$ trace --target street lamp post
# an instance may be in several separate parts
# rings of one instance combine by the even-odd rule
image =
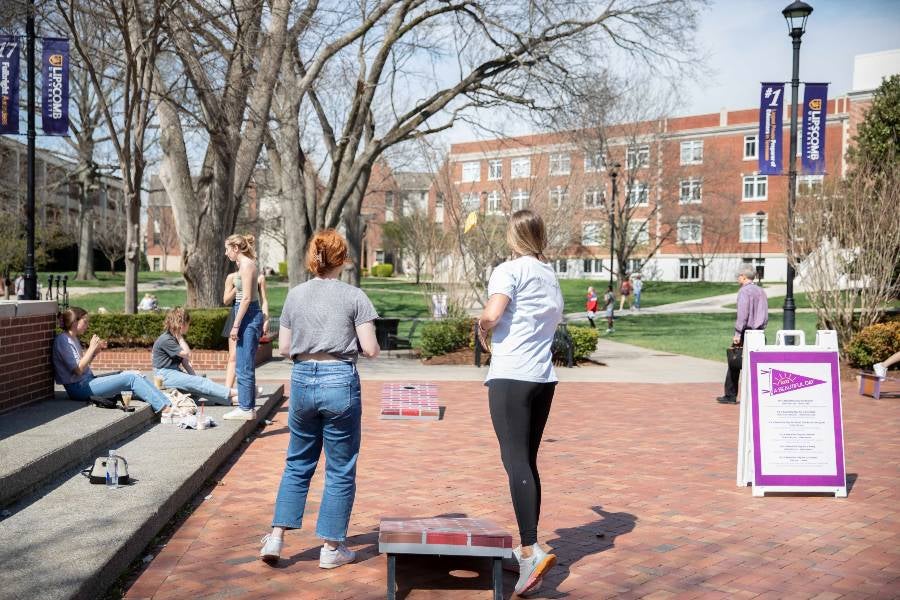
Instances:
[[[793,264],[793,216],[796,197],[796,183],[797,173],[796,168],[799,74],[799,60],[801,39],[805,31],[807,18],[814,11],[811,6],[801,1],[795,1],[783,9],[782,13],[788,25],[789,35],[792,39],[793,53],[791,88],[791,107],[788,186],[787,229],[787,260],[786,294],[783,307],[783,327],[786,331],[795,329],[795,313],[796,309],[793,294],[793,287],[795,272]]]
[[[611,204],[609,208],[610,228],[610,252],[609,285],[611,289],[613,285],[613,278],[615,240],[615,212],[617,209],[617,181],[618,175],[619,163],[614,163],[611,167],[610,174],[612,190],[611,199]]]
[[[757,279],[761,281],[763,276],[762,260],[761,256],[762,240],[762,231],[764,220],[766,213],[761,210],[756,213],[758,228],[758,257],[756,269],[757,273]]]
[[[35,15],[34,0],[29,0],[27,7],[26,26],[27,103],[27,185],[26,208],[26,251],[24,271],[24,288],[25,300],[38,300],[37,289],[37,276],[35,266],[35,147],[36,140],[35,121]]]

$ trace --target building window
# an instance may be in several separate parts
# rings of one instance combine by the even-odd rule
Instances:
[[[602,242],[602,234],[601,223],[595,222],[586,222],[582,224],[582,245],[587,246],[599,246]]]
[[[629,273],[635,273],[640,272],[644,265],[644,259],[640,258],[629,258],[627,264],[627,269]]]
[[[633,180],[627,190],[627,201],[629,207],[648,205],[648,184]]]
[[[549,192],[549,198],[551,206],[558,208],[562,207],[568,204],[569,196],[568,188],[561,186],[556,186],[555,188],[551,188]]]
[[[602,208],[605,204],[605,190],[601,188],[589,188],[585,190],[583,197],[585,208],[590,209]]]
[[[703,163],[703,140],[693,140],[689,141],[685,141],[680,143],[680,161],[682,165],[699,164]]]
[[[499,191],[490,191],[487,196],[487,212],[490,214],[497,214],[501,213],[501,196]]]
[[[636,246],[646,245],[649,241],[649,234],[647,226],[648,224],[646,220],[639,221],[628,221],[626,230],[628,238],[634,241]]]
[[[757,281],[761,281],[764,277],[765,273],[765,258],[757,257],[752,258],[744,258],[742,267],[746,268],[747,267],[753,268],[757,274]]]
[[[797,184],[797,193],[801,195],[817,195],[821,194],[823,187],[823,182],[824,176],[820,175],[803,175],[797,177],[796,186]]]
[[[385,253],[383,249],[380,249],[375,251],[375,263],[382,264],[384,263],[385,257]]]
[[[475,182],[480,181],[480,162],[476,161],[464,162],[462,165],[462,182]]]
[[[594,172],[600,170],[604,170],[606,167],[606,162],[604,154],[601,152],[595,152],[591,153],[586,153],[584,160],[584,172]]]
[[[444,217],[444,197],[443,193],[436,193],[435,206],[435,223],[443,223]]]
[[[152,270],[155,271],[160,271],[161,269],[161,259],[158,257],[154,257],[153,260],[153,266]]]
[[[743,160],[753,160],[758,158],[757,149],[757,144],[758,136],[754,135],[744,136],[743,155]]]
[[[480,197],[478,193],[465,193],[461,195],[461,207],[464,214],[468,214],[473,211],[478,211],[481,207]]]
[[[567,271],[568,261],[565,259],[558,259],[554,261],[554,269],[556,273],[566,273]]]
[[[696,216],[683,216],[678,219],[677,226],[677,241],[680,243],[692,243],[697,244],[702,242],[702,217]]]
[[[742,215],[740,223],[740,241],[748,243],[757,242],[768,242],[768,215],[760,217],[756,215]]]
[[[767,196],[767,175],[749,175],[743,177],[743,200],[765,200]]]
[[[518,189],[514,191],[511,197],[512,210],[513,212],[526,209],[529,201],[529,191]]]
[[[488,163],[488,180],[498,180],[502,179],[502,160],[498,159],[494,160],[490,160]]]
[[[511,159],[510,166],[511,164],[510,175],[513,178],[525,178],[530,176],[530,157],[520,157]]]
[[[687,259],[679,259],[679,280],[700,280],[700,265],[698,259],[689,258]]]
[[[598,274],[603,271],[603,263],[602,259],[594,258],[587,258],[583,260],[583,273],[588,274],[596,273]]]
[[[640,167],[647,167],[649,163],[649,146],[647,145],[636,147],[629,147],[626,152],[626,165],[628,169],[632,169]]]
[[[160,223],[158,219],[154,219],[153,224],[153,245],[157,246],[161,245],[161,230]]]
[[[571,173],[571,158],[570,154],[564,153],[550,154],[549,175],[565,175]]]
[[[697,204],[701,202],[702,188],[702,179],[690,178],[692,179],[681,180],[680,186],[679,204]]]

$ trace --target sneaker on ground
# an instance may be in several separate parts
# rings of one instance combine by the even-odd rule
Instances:
[[[542,578],[556,562],[556,556],[545,552],[537,543],[532,546],[532,555],[526,558],[522,557],[519,561],[520,575],[514,590],[515,594],[520,596],[524,596],[535,591],[541,583]]]
[[[884,380],[886,377],[887,372],[887,368],[881,363],[877,363],[872,366],[874,372],[879,379]]]
[[[319,567],[325,569],[330,569],[339,567],[346,564],[351,563],[356,559],[356,553],[348,548],[342,543],[332,550],[323,545],[320,552],[320,558]]]
[[[245,410],[239,407],[224,414],[222,418],[226,420],[243,420],[248,421],[254,419],[256,415],[256,411],[252,409],[250,410]]]
[[[283,538],[276,538],[273,534],[268,534],[261,539],[262,547],[260,551],[260,557],[262,561],[269,563],[274,563],[278,561],[280,557],[280,553],[283,545]]]

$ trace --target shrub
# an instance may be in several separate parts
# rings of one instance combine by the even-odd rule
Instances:
[[[90,326],[82,340],[85,344],[90,341],[90,336],[95,334],[106,340],[110,347],[151,347],[156,339],[164,330],[165,311],[151,313],[126,314],[118,313],[96,314],[90,315]],[[228,315],[229,309],[197,309],[188,311],[191,317],[191,326],[185,339],[192,348],[216,350],[227,349],[227,339],[222,337],[221,333]]]
[[[900,349],[900,321],[890,321],[890,322],[871,325],[863,329],[852,338],[845,348],[846,357],[851,366],[868,370],[873,364],[883,361]]]
[[[472,343],[474,322],[471,318],[457,318],[426,323],[422,328],[422,335],[421,340],[423,357],[428,357],[445,354],[468,346]]]
[[[391,277],[393,274],[393,266],[391,263],[387,263],[381,264],[376,263],[371,266],[370,271],[372,277]]]
[[[583,359],[588,357],[595,351],[599,337],[599,333],[597,329],[588,327],[578,326],[569,326],[568,330],[574,345],[574,355],[575,359]]]
[[[373,277],[380,277],[380,271],[381,265],[378,263],[374,263],[370,268],[370,275]]]
[[[281,261],[283,262],[279,262],[278,267],[278,272],[280,277],[285,278],[288,276],[287,262]]]
[[[368,277],[369,275],[369,269],[365,268],[362,268],[361,271],[361,276],[364,277]]]

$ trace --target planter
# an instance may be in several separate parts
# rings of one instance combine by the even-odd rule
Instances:
[[[99,371],[112,370],[139,370],[148,371],[152,370],[151,352],[150,348],[116,348],[102,351],[91,363],[91,368]],[[196,350],[192,351],[191,363],[197,372],[210,371],[221,371],[226,369],[228,354],[227,350]],[[271,342],[264,342],[259,345],[256,356],[256,366],[259,366],[271,360],[273,351]]]

